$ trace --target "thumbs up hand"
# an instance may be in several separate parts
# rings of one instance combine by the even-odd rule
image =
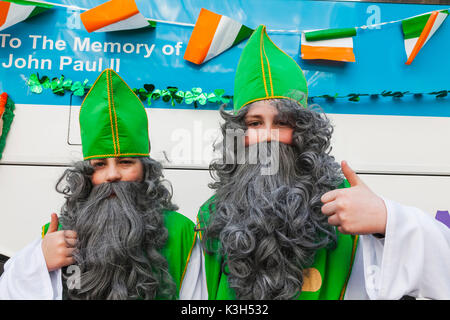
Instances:
[[[75,231],[65,230],[58,231],[58,217],[54,212],[51,216],[51,221],[47,233],[44,237],[41,244],[43,253],[47,266],[48,271],[53,271],[75,263],[73,256],[73,252],[75,249],[77,235]]]
[[[322,213],[328,216],[328,223],[337,227],[341,233],[350,234],[385,234],[387,218],[387,210],[383,200],[368,188],[365,184],[349,166],[346,161],[342,161],[341,164],[342,171],[351,186],[350,188],[333,190],[326,193],[320,198],[323,204],[322,209]]]

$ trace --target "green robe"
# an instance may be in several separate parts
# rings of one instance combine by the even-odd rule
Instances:
[[[164,247],[160,252],[168,261],[169,271],[177,287],[177,297],[178,297],[190,257],[195,244],[196,236],[194,229],[195,225],[192,221],[180,213],[172,211],[164,211],[164,224],[168,231],[168,238]],[[42,237],[44,237],[48,230],[50,222],[42,227]],[[58,230],[62,230],[61,224],[59,224]]]
[[[304,269],[304,282],[301,294],[297,296],[299,300],[330,300],[343,299],[351,271],[358,242],[358,236],[345,235],[337,231],[337,245],[334,250],[323,248],[316,252],[314,263]],[[209,300],[231,300],[236,299],[234,290],[230,289],[228,283],[227,274],[222,271],[222,264],[225,258],[218,253],[220,245],[219,241],[215,240],[211,244],[214,253],[210,254],[204,251],[206,276],[208,293]],[[202,231],[207,225],[211,214],[210,207],[214,212],[214,196],[201,206],[197,219],[197,227],[199,231],[200,240],[202,238]],[[349,187],[348,181],[346,181],[340,187]]]

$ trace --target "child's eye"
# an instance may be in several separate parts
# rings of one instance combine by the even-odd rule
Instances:
[[[95,162],[93,165],[94,168],[98,168],[104,166],[104,163],[102,162]]]
[[[121,159],[120,164],[131,164],[134,162],[130,160],[122,160]]]
[[[254,122],[249,122],[247,123],[247,127],[255,127],[261,125],[261,122],[257,121],[252,121]]]

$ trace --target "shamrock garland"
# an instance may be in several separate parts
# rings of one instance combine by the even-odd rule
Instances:
[[[173,107],[176,103],[180,104],[183,102],[189,105],[194,103],[194,108],[198,108],[198,104],[203,105],[207,103],[226,104],[230,102],[232,97],[225,94],[225,90],[221,89],[215,89],[213,93],[203,93],[201,88],[192,88],[191,91],[182,91],[175,87],[170,86],[163,90],[155,89],[155,86],[151,84],[144,84],[144,88],[136,89],[132,89],[142,101],[147,101],[148,105],[150,106],[152,102],[161,98],[165,102],[170,102]]]
[[[85,79],[84,82],[77,81],[75,82],[69,79],[65,79],[64,74],[59,78],[54,78],[50,80],[46,75],[39,79],[39,74],[32,74],[28,80],[27,79],[27,84],[30,88],[31,92],[39,94],[42,93],[43,89],[51,89],[54,94],[60,95],[64,95],[66,91],[71,91],[74,95],[79,96],[84,96],[91,87],[87,85],[89,79]]]
[[[196,109],[200,105],[204,105],[207,103],[228,104],[231,100],[233,96],[225,95],[225,90],[221,89],[216,89],[211,93],[205,93],[200,87],[193,88],[189,91],[184,91],[180,90],[176,87],[170,86],[165,89],[155,89],[154,84],[144,84],[144,88],[132,89],[135,93],[142,101],[146,101],[150,107],[152,101],[160,99],[165,102],[170,102],[173,107],[176,103],[180,104],[184,102],[189,105],[193,104]],[[50,78],[46,76],[40,78],[38,74],[32,74],[29,78],[26,83],[30,88],[31,92],[38,94],[42,93],[44,89],[51,89],[53,93],[61,96],[68,92],[78,96],[84,96],[92,86],[88,84],[88,78],[82,82],[78,81],[74,82],[70,79],[66,79],[63,75],[59,78]]]
[[[221,89],[216,89],[211,93],[203,92],[202,88],[197,87],[193,88],[189,91],[183,91],[173,86],[169,86],[165,89],[156,89],[153,84],[144,84],[143,88],[134,88],[133,91],[142,101],[146,101],[149,106],[155,101],[160,99],[164,102],[169,103],[173,106],[183,103],[190,105],[193,104],[195,109],[200,105],[204,105],[208,103],[223,104],[227,104],[232,100],[233,96],[229,95],[225,95],[225,90]],[[39,74],[32,74],[26,82],[32,92],[38,94],[42,93],[44,89],[51,89],[53,93],[61,96],[68,92],[80,97],[85,95],[91,87],[86,78],[83,82],[66,79],[63,74],[60,78],[55,77],[51,79],[47,76],[39,77]],[[343,96],[336,95],[324,95],[308,97],[308,102],[313,103],[315,99],[322,98],[330,102],[340,99],[345,98],[349,101],[356,102],[360,101],[360,97],[368,96],[372,99],[376,99],[380,96],[384,97],[401,98],[407,95],[412,95],[416,98],[422,97],[425,93],[412,93],[408,91],[387,91],[385,90],[378,94],[351,93]],[[433,95],[437,98],[445,98],[450,92],[450,90],[443,90],[439,91],[435,91],[425,94]]]
[[[416,99],[421,97],[426,93],[412,93],[408,91],[400,92],[402,91],[387,91],[385,90],[378,94],[363,94],[351,93],[344,96],[340,96],[336,94],[333,96],[325,94],[320,96],[310,97],[308,98],[308,102],[314,102],[314,99],[319,98],[323,98],[329,101],[333,101],[339,98],[348,98],[348,101],[356,102],[360,102],[360,97],[364,96],[368,96],[372,99],[376,99],[380,96],[384,97],[401,98],[407,95],[413,95]],[[443,90],[439,91],[430,92],[425,94],[431,95],[435,95],[437,99],[438,98],[442,98],[447,96],[450,90]]]

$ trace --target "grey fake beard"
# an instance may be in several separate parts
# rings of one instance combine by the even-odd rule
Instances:
[[[88,198],[84,200],[77,201],[77,211],[66,211],[61,217],[62,228],[76,231],[78,240],[74,256],[76,263],[79,268],[79,279],[78,288],[67,288],[67,280],[72,276],[64,275],[65,291],[68,299],[152,299],[159,298],[170,299],[175,298],[176,287],[168,270],[168,264],[165,258],[158,252],[164,245],[168,236],[167,230],[164,226],[162,213],[158,205],[150,204],[148,196],[145,191],[148,187],[142,182],[113,182],[94,186]]]
[[[327,223],[327,217],[321,213],[321,195],[336,187],[342,180],[339,173],[339,168],[332,157],[325,153],[319,154],[299,156],[300,152],[295,147],[279,143],[268,143],[267,147],[269,159],[257,163],[236,165],[234,170],[225,169],[221,172],[215,172],[222,178],[212,186],[216,189],[215,212],[211,213],[211,220],[204,236],[204,247],[210,251],[211,240],[220,239],[221,253],[225,258],[223,268],[228,274],[229,287],[235,291],[237,299],[292,299],[301,293],[303,282],[303,269],[312,264],[316,251],[327,246],[332,247],[336,245],[336,234],[334,228]],[[276,174],[268,175],[260,174],[268,164],[279,160],[280,165]],[[279,148],[278,159],[272,158],[275,153],[270,151],[275,147]]]

